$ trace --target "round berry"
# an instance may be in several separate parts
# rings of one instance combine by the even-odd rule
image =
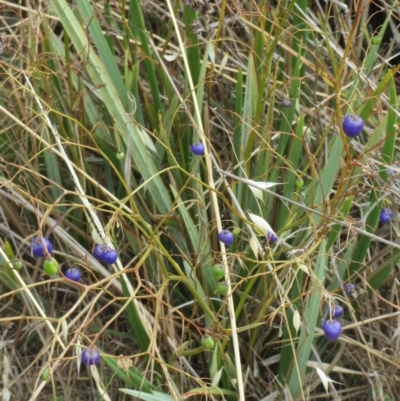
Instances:
[[[223,282],[219,282],[216,289],[218,294],[223,296],[227,295],[228,291],[228,289],[227,284]]]
[[[207,335],[201,339],[201,344],[204,349],[212,349],[214,346],[214,341],[212,337]]]
[[[108,246],[107,245],[105,251],[104,249],[103,258],[103,262],[105,263],[112,264],[116,262],[118,258],[118,254],[117,251],[112,248]]]
[[[31,247],[33,256],[36,257],[44,257],[52,254],[53,250],[53,247],[49,239],[45,237],[35,237],[32,241]]]
[[[278,237],[273,233],[268,232],[266,236],[267,242],[272,243],[274,243],[278,241]]]
[[[53,258],[48,258],[50,259],[45,259],[43,262],[43,269],[47,275],[51,276],[55,275],[58,271],[58,262]]]
[[[386,168],[386,172],[387,176],[393,176],[394,174],[394,170],[392,168],[388,168],[387,170]]]
[[[295,182],[295,186],[298,188],[302,188],[304,185],[304,180],[301,178],[297,178]]]
[[[386,223],[390,222],[393,213],[392,210],[385,208],[383,208],[380,214],[380,220],[382,223]]]
[[[346,294],[346,295],[350,296],[354,293],[355,289],[355,285],[352,283],[347,283],[343,285],[343,289]]]
[[[19,270],[23,267],[23,263],[20,261],[15,261],[17,262],[13,262],[13,264],[12,264],[14,269]]]
[[[332,312],[332,317],[334,318],[338,318],[342,317],[344,313],[344,309],[341,305],[337,304],[335,305],[334,306]]]
[[[342,332],[342,326],[340,322],[337,320],[333,319],[331,320],[326,320],[323,324],[323,329],[325,336],[328,341],[333,341],[337,340],[340,336]]]
[[[223,267],[219,264],[213,266],[212,271],[213,276],[217,281],[222,279],[224,277],[225,273],[225,271]]]
[[[282,106],[287,108],[291,106],[291,102],[290,99],[286,98],[285,97],[282,101]]]
[[[88,365],[92,365],[96,364],[100,362],[100,355],[98,351],[96,349],[92,348],[87,348],[82,352],[81,356],[81,360],[83,364]]]
[[[232,244],[234,239],[234,237],[233,233],[229,230],[225,229],[227,230],[222,230],[222,231],[218,233],[218,239],[223,243],[228,246]]]
[[[204,154],[205,148],[203,143],[199,142],[195,143],[194,142],[191,146],[191,150],[193,154],[198,155],[200,156]]]
[[[103,258],[104,252],[104,248],[105,250],[106,245],[102,244],[96,244],[93,250],[93,255],[98,261],[103,262],[104,262]]]
[[[42,376],[42,380],[47,381],[49,380],[50,376],[50,370],[47,368],[43,370],[42,373],[41,378]]]
[[[64,274],[67,279],[77,282],[79,282],[81,278],[81,271],[76,267],[74,266],[67,269]]]
[[[363,120],[358,116],[351,114],[346,116],[343,120],[342,124],[343,130],[346,136],[353,137],[354,137],[358,136],[361,132],[364,126]]]

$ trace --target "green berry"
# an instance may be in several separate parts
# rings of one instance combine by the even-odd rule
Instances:
[[[302,188],[304,185],[304,180],[301,178],[297,178],[295,182],[296,187],[298,188]]]
[[[238,236],[240,233],[240,229],[241,228],[237,227],[232,230],[232,234],[235,236]]]
[[[217,281],[221,280],[224,276],[225,275],[225,271],[223,267],[219,264],[213,266],[212,271],[213,276]]]
[[[201,344],[204,349],[212,349],[214,346],[214,341],[212,337],[207,335],[201,339]]]
[[[58,271],[58,262],[53,258],[48,258],[50,259],[45,259],[43,263],[43,269],[47,275],[51,276],[55,275]]]
[[[47,381],[48,381],[50,376],[50,372],[48,368],[47,368],[43,370],[42,373],[42,380]]]
[[[217,293],[223,296],[227,295],[228,291],[228,287],[227,287],[226,283],[220,282],[217,285]]]
[[[123,152],[118,152],[116,155],[116,156],[118,160],[123,160],[125,156],[125,153]]]
[[[14,269],[19,270],[23,267],[23,263],[21,261],[17,261],[12,264]]]

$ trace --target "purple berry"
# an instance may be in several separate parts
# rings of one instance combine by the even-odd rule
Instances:
[[[380,214],[380,220],[382,223],[386,223],[390,222],[393,213],[392,210],[385,208],[383,208]]]
[[[73,266],[73,267],[67,269],[64,274],[67,279],[77,282],[79,282],[81,278],[81,273],[79,269],[77,267]]]
[[[204,154],[205,148],[203,144],[204,143],[198,142],[197,143],[193,143],[191,146],[191,150],[193,154],[198,155],[200,156]]]
[[[388,168],[387,170],[386,168],[386,174],[389,176],[393,176],[394,174],[394,170],[392,168]]]
[[[100,355],[98,351],[96,349],[92,348],[87,348],[82,352],[81,356],[81,360],[83,364],[88,365],[92,365],[96,364],[100,362]]]
[[[326,320],[323,324],[323,329],[325,336],[328,341],[333,341],[337,340],[340,336],[342,332],[342,326],[340,322],[337,320],[333,319],[331,320]]]
[[[291,106],[291,102],[288,98],[284,98],[282,101],[282,106],[285,107],[289,107]]]
[[[233,233],[229,230],[225,229],[227,230],[222,230],[218,235],[218,239],[223,243],[228,246],[229,246],[233,243],[234,237]]]
[[[266,236],[267,242],[272,243],[276,242],[278,241],[278,237],[273,233],[268,232]]]
[[[358,136],[361,132],[364,126],[363,120],[358,116],[351,114],[346,116],[343,120],[342,125],[343,130],[346,136],[353,137],[354,137]]]
[[[346,295],[350,296],[354,293],[355,289],[355,285],[352,283],[347,283],[343,285],[343,289],[346,294]]]
[[[334,305],[332,312],[332,317],[334,318],[338,318],[342,317],[344,313],[344,309],[341,305],[337,304],[338,305]]]
[[[38,257],[44,257],[52,254],[53,250],[53,247],[51,243],[48,238],[44,237],[35,237],[32,241],[31,247],[33,256]]]

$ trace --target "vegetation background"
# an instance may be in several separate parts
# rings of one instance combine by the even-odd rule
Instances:
[[[2,400],[262,400],[399,400],[400,329],[398,262],[400,257],[399,227],[398,88],[399,8],[398,0],[364,1],[251,0],[247,1],[155,0],[24,0],[11,2],[0,0],[0,233],[0,377]],[[30,241],[37,235],[51,238],[60,270],[49,278],[42,269],[43,260],[31,257]],[[327,343],[320,328],[336,303],[344,305],[343,333],[335,343]],[[344,135],[340,122],[350,112],[362,117],[366,126],[360,136],[351,140]],[[112,245],[121,256],[115,265],[100,264],[91,253],[96,242]],[[80,364],[80,355],[86,347],[99,349],[102,362],[90,367]],[[80,283],[69,282],[62,273],[75,264],[84,273]],[[235,232],[234,244],[226,248],[216,236],[224,228]],[[391,222],[383,225],[378,219],[383,206],[394,211]],[[191,154],[189,145],[201,141],[207,149],[202,157]],[[341,291],[344,283],[355,283],[356,291],[349,297]],[[267,242],[266,233],[277,232],[278,243]],[[215,264],[223,266],[222,280],[215,279]]]

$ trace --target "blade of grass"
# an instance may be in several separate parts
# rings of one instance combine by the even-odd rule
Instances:
[[[317,259],[314,271],[313,284],[313,288],[310,293],[309,298],[304,313],[304,321],[302,325],[297,347],[296,349],[295,364],[292,369],[288,382],[288,386],[291,396],[294,397],[301,393],[303,384],[308,361],[311,353],[311,348],[313,344],[316,325],[319,319],[319,313],[321,304],[322,294],[324,290],[324,284],[328,257],[326,253],[326,242],[324,239],[319,246],[319,255]]]
[[[145,63],[151,90],[152,95],[156,112],[163,110],[159,91],[158,84],[149,44],[145,26],[142,13],[142,8],[140,0],[133,0],[129,2],[129,17],[131,26],[135,28],[134,31],[134,35],[139,37],[142,49],[146,56],[144,63]]]

